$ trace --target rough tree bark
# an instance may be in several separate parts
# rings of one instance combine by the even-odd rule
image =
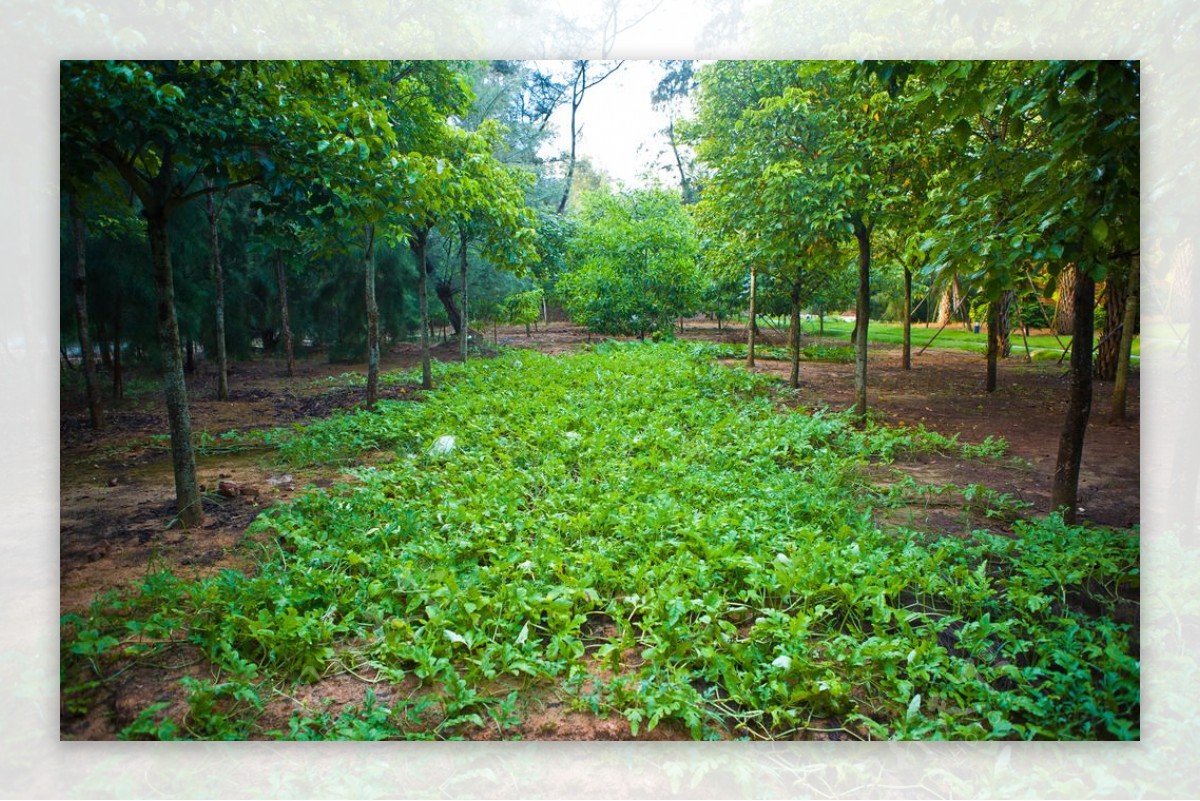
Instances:
[[[287,281],[286,270],[282,250],[275,250],[275,263],[281,326],[286,358],[287,372],[288,377],[295,377],[294,343],[293,333],[290,324],[290,317],[287,290]],[[372,300],[374,300],[374,277],[372,276],[369,290]],[[375,312],[376,320],[376,337],[378,337],[378,309],[376,304]]]
[[[1051,325],[1058,334],[1070,334],[1074,328],[1073,312],[1074,296],[1074,288],[1077,277],[1077,270],[1074,264],[1067,266],[1059,275],[1057,279],[1057,295],[1054,318]]]
[[[93,430],[100,430],[104,428],[104,417],[100,400],[100,393],[90,332],[87,305],[87,290],[85,240],[85,224],[75,198],[72,194],[68,199],[68,207],[71,220],[75,257],[73,281],[75,300],[75,313],[81,350],[82,361],[89,412],[90,424]]]
[[[368,369],[366,399],[366,406],[369,410],[374,407],[378,399],[378,386],[380,351],[379,312],[376,295],[376,265],[374,254],[375,231],[373,224],[367,224],[364,229],[366,240],[364,251],[364,266],[367,325],[367,352]]]
[[[1077,270],[1074,285],[1074,300],[1071,311],[1074,323],[1070,365],[1070,383],[1067,412],[1060,440],[1052,492],[1051,508],[1062,509],[1064,520],[1074,522],[1077,517],[1079,472],[1082,458],[1084,438],[1090,414],[1093,393],[1092,358],[1093,322],[1095,283],[1091,275],[1084,271]]]
[[[1140,262],[1139,256],[1133,256],[1129,267],[1126,288],[1126,297],[1111,410],[1109,421],[1114,424],[1124,421],[1126,417],[1127,391],[1133,336],[1138,317],[1139,301]]]
[[[202,524],[204,516],[197,478],[183,362],[175,303],[166,210],[162,208],[146,208],[145,213],[154,269],[156,293],[156,314],[171,444],[171,448],[179,521],[183,527],[190,528]],[[168,176],[171,172],[164,168],[161,173]]]
[[[210,180],[206,200],[206,211],[209,223],[210,245],[210,273],[215,285],[216,349],[218,375],[217,400],[224,401],[229,399],[228,372],[225,320],[225,297],[223,268],[221,260],[218,224],[220,212],[214,201],[214,185]],[[225,200],[223,194],[222,207]]]
[[[954,307],[953,288],[953,284],[948,284],[944,289],[940,297],[938,310],[937,321],[939,325],[945,325],[950,322]]]

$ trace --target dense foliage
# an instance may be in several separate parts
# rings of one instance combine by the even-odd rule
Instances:
[[[519,690],[558,685],[577,708],[627,718],[635,732],[672,720],[696,737],[787,737],[810,727],[837,727],[874,738],[1137,738],[1139,663],[1129,652],[1128,631],[1108,615],[1118,596],[1137,588],[1137,533],[1068,526],[1056,517],[1014,523],[1015,538],[977,530],[962,539],[876,526],[871,510],[894,497],[866,482],[865,466],[931,448],[983,459],[1003,446],[968,449],[930,432],[880,428],[857,430],[843,416],[779,411],[770,379],[711,365],[705,349],[663,344],[599,347],[588,353],[556,358],[527,353],[443,368],[441,388],[421,403],[381,402],[378,411],[344,414],[277,437],[284,457],[302,462],[353,461],[379,449],[390,457],[354,470],[355,481],[306,494],[263,515],[255,528],[272,536],[256,573],[227,572],[195,582],[153,573],[140,588],[99,599],[90,613],[64,619],[64,673],[73,682],[131,655],[152,655],[174,642],[196,643],[219,670],[220,681],[187,680],[188,719],[163,718],[165,704],[148,709],[126,736],[250,737],[269,691],[345,671],[416,687],[412,694],[331,716],[297,709],[283,737],[455,737],[491,721],[503,731],[520,719]],[[970,486],[957,489],[986,508],[998,500]]]
[[[586,194],[577,229],[568,250],[573,264],[559,279],[556,289],[571,317],[595,333],[635,335],[644,338],[647,333],[670,330],[675,319],[695,312],[703,282],[696,261],[697,246],[693,225],[678,196],[665,190],[639,190],[618,195]]]

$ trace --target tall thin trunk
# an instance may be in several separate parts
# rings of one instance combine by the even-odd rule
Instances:
[[[757,326],[756,321],[756,269],[751,266],[750,273],[748,325],[748,344],[746,364],[748,368],[755,366],[755,353]]]
[[[218,230],[219,213],[214,200],[214,187],[210,181],[208,188],[206,207],[210,230],[210,271],[215,287],[216,349],[218,375],[217,390],[217,400],[224,401],[229,399],[227,350],[225,320],[225,294],[223,270],[220,253],[219,228]]]
[[[990,393],[995,391],[997,384],[997,367],[1000,342],[999,330],[1000,318],[1000,300],[992,300],[988,305],[987,331],[986,370],[985,390]]]
[[[287,290],[287,279],[282,250],[275,250],[275,262],[281,323],[287,366],[287,375],[292,378],[295,374],[294,343],[292,330],[290,324],[290,317]],[[371,285],[368,291],[374,302],[374,275],[370,278]],[[375,313],[376,321],[376,347],[378,347],[378,310],[376,305]],[[374,272],[372,259],[372,273]]]
[[[1052,491],[1052,508],[1063,510],[1064,520],[1074,522],[1077,515],[1079,474],[1083,451],[1083,444],[1091,408],[1093,384],[1092,369],[1092,342],[1094,335],[1093,321],[1095,284],[1091,274],[1079,269],[1075,277],[1072,310],[1074,324],[1070,365],[1070,383],[1067,412],[1060,441]]]
[[[146,210],[156,289],[156,315],[169,426],[173,469],[179,521],[183,527],[190,528],[202,524],[204,516],[197,478],[180,337],[176,312],[166,211],[160,208]]]
[[[185,342],[185,352],[186,356],[185,371],[188,374],[192,374],[196,371],[195,348],[195,342],[189,335]]]
[[[801,324],[800,314],[801,304],[801,285],[798,278],[792,288],[790,295],[791,306],[790,316],[789,342],[791,361],[791,367],[789,381],[789,385],[793,390],[799,387],[800,342],[801,338],[800,330]]]
[[[903,270],[904,278],[904,297],[902,353],[902,370],[911,370],[911,328],[912,306],[912,273],[906,265]]]
[[[686,205],[695,201],[695,194],[686,172],[681,154],[679,150],[675,134],[674,123],[674,116],[669,120],[668,133],[668,138],[675,160],[677,169],[679,174],[682,203]]]
[[[469,309],[468,274],[467,235],[463,232],[460,236],[460,280],[462,299],[461,313],[462,317],[462,325],[459,333],[460,347],[460,355],[463,362],[467,362],[468,356],[469,330]]]
[[[415,243],[418,262],[418,290],[421,325],[422,388],[432,390],[431,347],[429,326],[428,283],[428,273],[426,257],[426,250],[428,234],[428,230],[423,230],[417,233]]]
[[[1133,336],[1138,317],[1139,301],[1140,257],[1134,255],[1129,268],[1126,289],[1126,297],[1118,358],[1110,417],[1110,423],[1118,423],[1126,419],[1127,391]]]
[[[364,252],[364,266],[367,325],[367,358],[368,366],[366,404],[367,409],[373,409],[378,399],[379,364],[380,358],[379,312],[376,295],[376,264],[374,256],[374,246],[375,234],[374,225],[366,224],[364,231],[366,241]]]
[[[1100,341],[1095,358],[1094,374],[1097,379],[1106,380],[1115,379],[1123,335],[1117,330],[1123,327],[1128,290],[1128,273],[1131,271],[1127,269],[1117,274],[1110,274],[1105,284],[1103,299],[1105,312],[1103,326],[1100,336]]]
[[[101,403],[92,342],[90,336],[87,302],[87,290],[85,240],[85,224],[74,195],[68,197],[69,214],[71,218],[75,257],[73,284],[75,299],[75,313],[78,330],[90,421],[93,430],[102,430],[105,423]]]
[[[856,303],[856,316],[855,403],[854,412],[860,421],[865,420],[867,412],[867,354],[870,302],[870,233],[860,215],[856,215],[853,221],[855,237],[858,243],[859,254],[858,287]]]
[[[576,77],[576,82],[572,87],[570,127],[570,145],[568,166],[563,193],[557,208],[557,213],[561,215],[566,209],[573,181],[573,177],[576,161],[577,129],[576,121],[578,108],[582,101],[583,91],[586,87],[586,63],[580,67],[580,71]]]

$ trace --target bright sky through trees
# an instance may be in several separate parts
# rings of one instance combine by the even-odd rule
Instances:
[[[665,113],[652,109],[651,93],[664,74],[660,62],[647,60],[627,60],[616,73],[588,91],[578,113],[581,132],[578,141],[578,153],[630,188],[646,186],[642,176],[647,170],[669,165],[669,152],[665,136],[660,132],[666,127],[668,119]],[[543,152],[543,156],[550,157],[569,148],[570,106],[564,103],[551,118],[557,134]],[[570,62],[538,62],[539,68],[559,70],[555,65],[566,66]],[[663,175],[665,182],[671,182],[671,176]]]

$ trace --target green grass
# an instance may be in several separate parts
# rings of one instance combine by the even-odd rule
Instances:
[[[441,387],[419,403],[383,403],[379,411],[336,415],[294,433],[279,444],[284,456],[299,462],[354,462],[364,449],[394,454],[384,466],[358,468],[352,483],[311,491],[262,515],[254,526],[274,537],[257,570],[192,581],[152,572],[142,586],[100,598],[89,613],[63,619],[63,677],[77,709],[129,659],[158,659],[173,642],[196,644],[215,666],[212,679],[184,679],[189,714],[173,720],[164,704],[145,709],[124,736],[158,738],[454,738],[490,722],[505,731],[519,720],[522,698],[535,687],[555,687],[577,709],[626,719],[636,734],[672,720],[695,737],[790,737],[809,726],[843,726],[879,738],[1137,738],[1140,664],[1129,655],[1128,627],[1078,609],[1081,594],[1105,610],[1137,584],[1137,533],[1066,526],[1057,518],[1015,522],[1016,539],[978,531],[967,539],[875,527],[871,505],[889,502],[864,482],[864,467],[924,450],[954,451],[964,458],[996,458],[1005,452],[1002,440],[969,447],[928,431],[853,427],[842,415],[780,412],[772,378],[712,365],[703,346],[632,343],[556,358],[526,351],[445,369]],[[341,710],[297,712],[284,731],[262,732],[263,698],[344,670],[385,682],[416,682],[417,691]],[[971,487],[981,512],[995,499],[984,488]]]
[[[981,327],[980,334],[965,330],[964,325],[959,323],[948,325],[938,334],[939,326],[934,324],[927,327],[922,323],[914,323],[911,328],[911,340],[914,353],[933,341],[931,347],[957,349],[981,353],[986,352],[986,333]],[[1036,334],[1028,337],[1029,348],[1033,359],[1057,361],[1062,354],[1063,348],[1071,343],[1071,335],[1061,335],[1057,338],[1052,335]],[[873,343],[899,345],[903,342],[903,324],[871,321],[868,330],[869,341]],[[848,342],[854,324],[826,317],[823,337],[842,338]],[[1011,333],[1012,357],[1023,359],[1025,354],[1025,342],[1018,329]],[[819,322],[805,320],[802,328],[804,335],[818,335]],[[1135,364],[1140,357],[1140,337],[1134,337],[1132,348],[1132,354]]]

